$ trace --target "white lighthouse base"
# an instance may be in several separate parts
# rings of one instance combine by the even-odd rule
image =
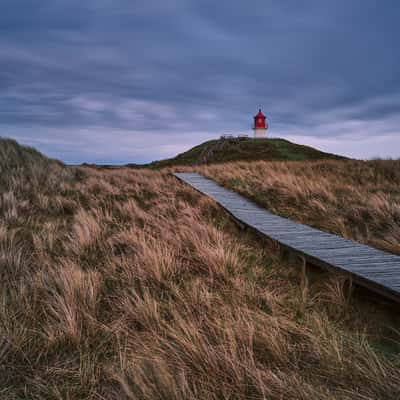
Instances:
[[[254,131],[254,138],[264,138],[266,137],[266,133],[267,129],[259,128],[257,129],[253,129]]]

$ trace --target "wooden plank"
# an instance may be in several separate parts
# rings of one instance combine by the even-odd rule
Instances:
[[[350,245],[339,244],[341,243],[321,242],[315,243],[309,242],[309,244],[299,243],[301,244],[296,244],[296,242],[290,242],[290,245],[294,247],[300,247],[303,251],[311,254],[312,255],[318,255],[320,251],[324,251],[334,249],[350,249],[354,247]]]
[[[330,244],[334,246],[334,248],[341,248],[339,247],[345,248],[352,247],[356,246],[356,243],[351,241],[338,240],[334,238],[321,237],[320,236],[318,241],[316,243],[315,239],[315,235],[309,235],[311,236],[307,238],[303,238],[302,243],[302,244],[305,248],[314,249],[318,249],[318,245]]]
[[[330,253],[326,253],[323,255],[327,258],[334,258],[340,261],[347,261],[351,262],[350,258],[364,260],[391,259],[396,260],[400,257],[389,253],[379,252],[364,250],[360,251],[356,246],[354,252],[348,253],[344,253],[336,252],[334,248]],[[316,249],[315,253],[319,252]]]
[[[379,258],[382,256],[366,249],[360,249],[356,246],[353,247],[342,248],[338,248],[327,250],[329,249],[314,250],[312,254],[318,254],[322,257],[330,258],[335,257],[340,257],[344,258],[346,257],[350,257]]]
[[[372,257],[368,258],[362,257],[358,257],[354,256],[354,257],[343,259],[327,259],[326,261],[330,263],[334,263],[335,265],[342,266],[346,266],[349,268],[355,268],[360,267],[371,264],[375,265],[376,270],[377,269],[381,268],[380,265],[390,264],[394,263],[397,264],[399,260],[393,259]]]
[[[368,277],[386,276],[390,276],[397,275],[400,271],[400,266],[394,267],[387,267],[381,270],[377,269],[372,265],[370,265],[369,268],[364,267],[361,269],[357,268],[357,269],[353,268],[352,267],[351,272],[358,274],[364,275]]]
[[[380,258],[382,259],[354,259],[351,261],[347,261],[344,263],[348,266],[351,266],[352,269],[362,268],[366,268],[372,265],[378,270],[382,268],[388,269],[388,266],[396,266],[400,269],[400,263],[398,260],[394,259],[386,259]],[[343,263],[340,261],[337,261],[338,266],[339,265]]]
[[[329,268],[336,268],[340,270],[347,271],[353,275],[355,281],[364,286],[381,294],[400,302],[400,257],[396,255],[379,250],[367,245],[355,242],[276,215],[234,192],[220,186],[213,181],[196,173],[175,173],[177,178],[195,188],[199,192],[207,195],[219,204],[238,221],[289,248],[298,253],[312,263]]]

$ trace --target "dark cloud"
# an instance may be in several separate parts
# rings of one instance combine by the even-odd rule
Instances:
[[[400,85],[398,41],[400,9],[394,1],[353,0],[347,1],[310,0],[305,2],[256,0],[245,2],[173,0],[169,1],[93,0],[42,0],[39,5],[36,0],[3,0],[0,16],[0,132],[1,136],[11,136],[69,162],[91,161],[104,162],[141,162],[164,157],[224,132],[248,133],[252,116],[260,104],[270,119],[272,134],[361,157],[380,155],[398,156],[393,143],[400,144],[398,136]]]

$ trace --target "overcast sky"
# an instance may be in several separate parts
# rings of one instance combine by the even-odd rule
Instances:
[[[217,137],[223,133],[249,134],[252,117],[261,105],[270,122],[269,135],[316,146],[322,149],[360,158],[379,157],[400,157],[400,9],[398,0],[274,0],[144,0],[1,0],[0,21],[0,136],[11,137],[69,163],[88,162],[112,163],[143,162],[171,156],[205,140]]]

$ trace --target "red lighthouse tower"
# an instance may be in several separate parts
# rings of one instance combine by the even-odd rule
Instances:
[[[257,138],[262,138],[266,136],[266,132],[268,128],[268,125],[266,121],[266,117],[261,111],[259,108],[259,112],[254,117],[254,126],[253,124],[252,128],[254,131],[254,137]]]

